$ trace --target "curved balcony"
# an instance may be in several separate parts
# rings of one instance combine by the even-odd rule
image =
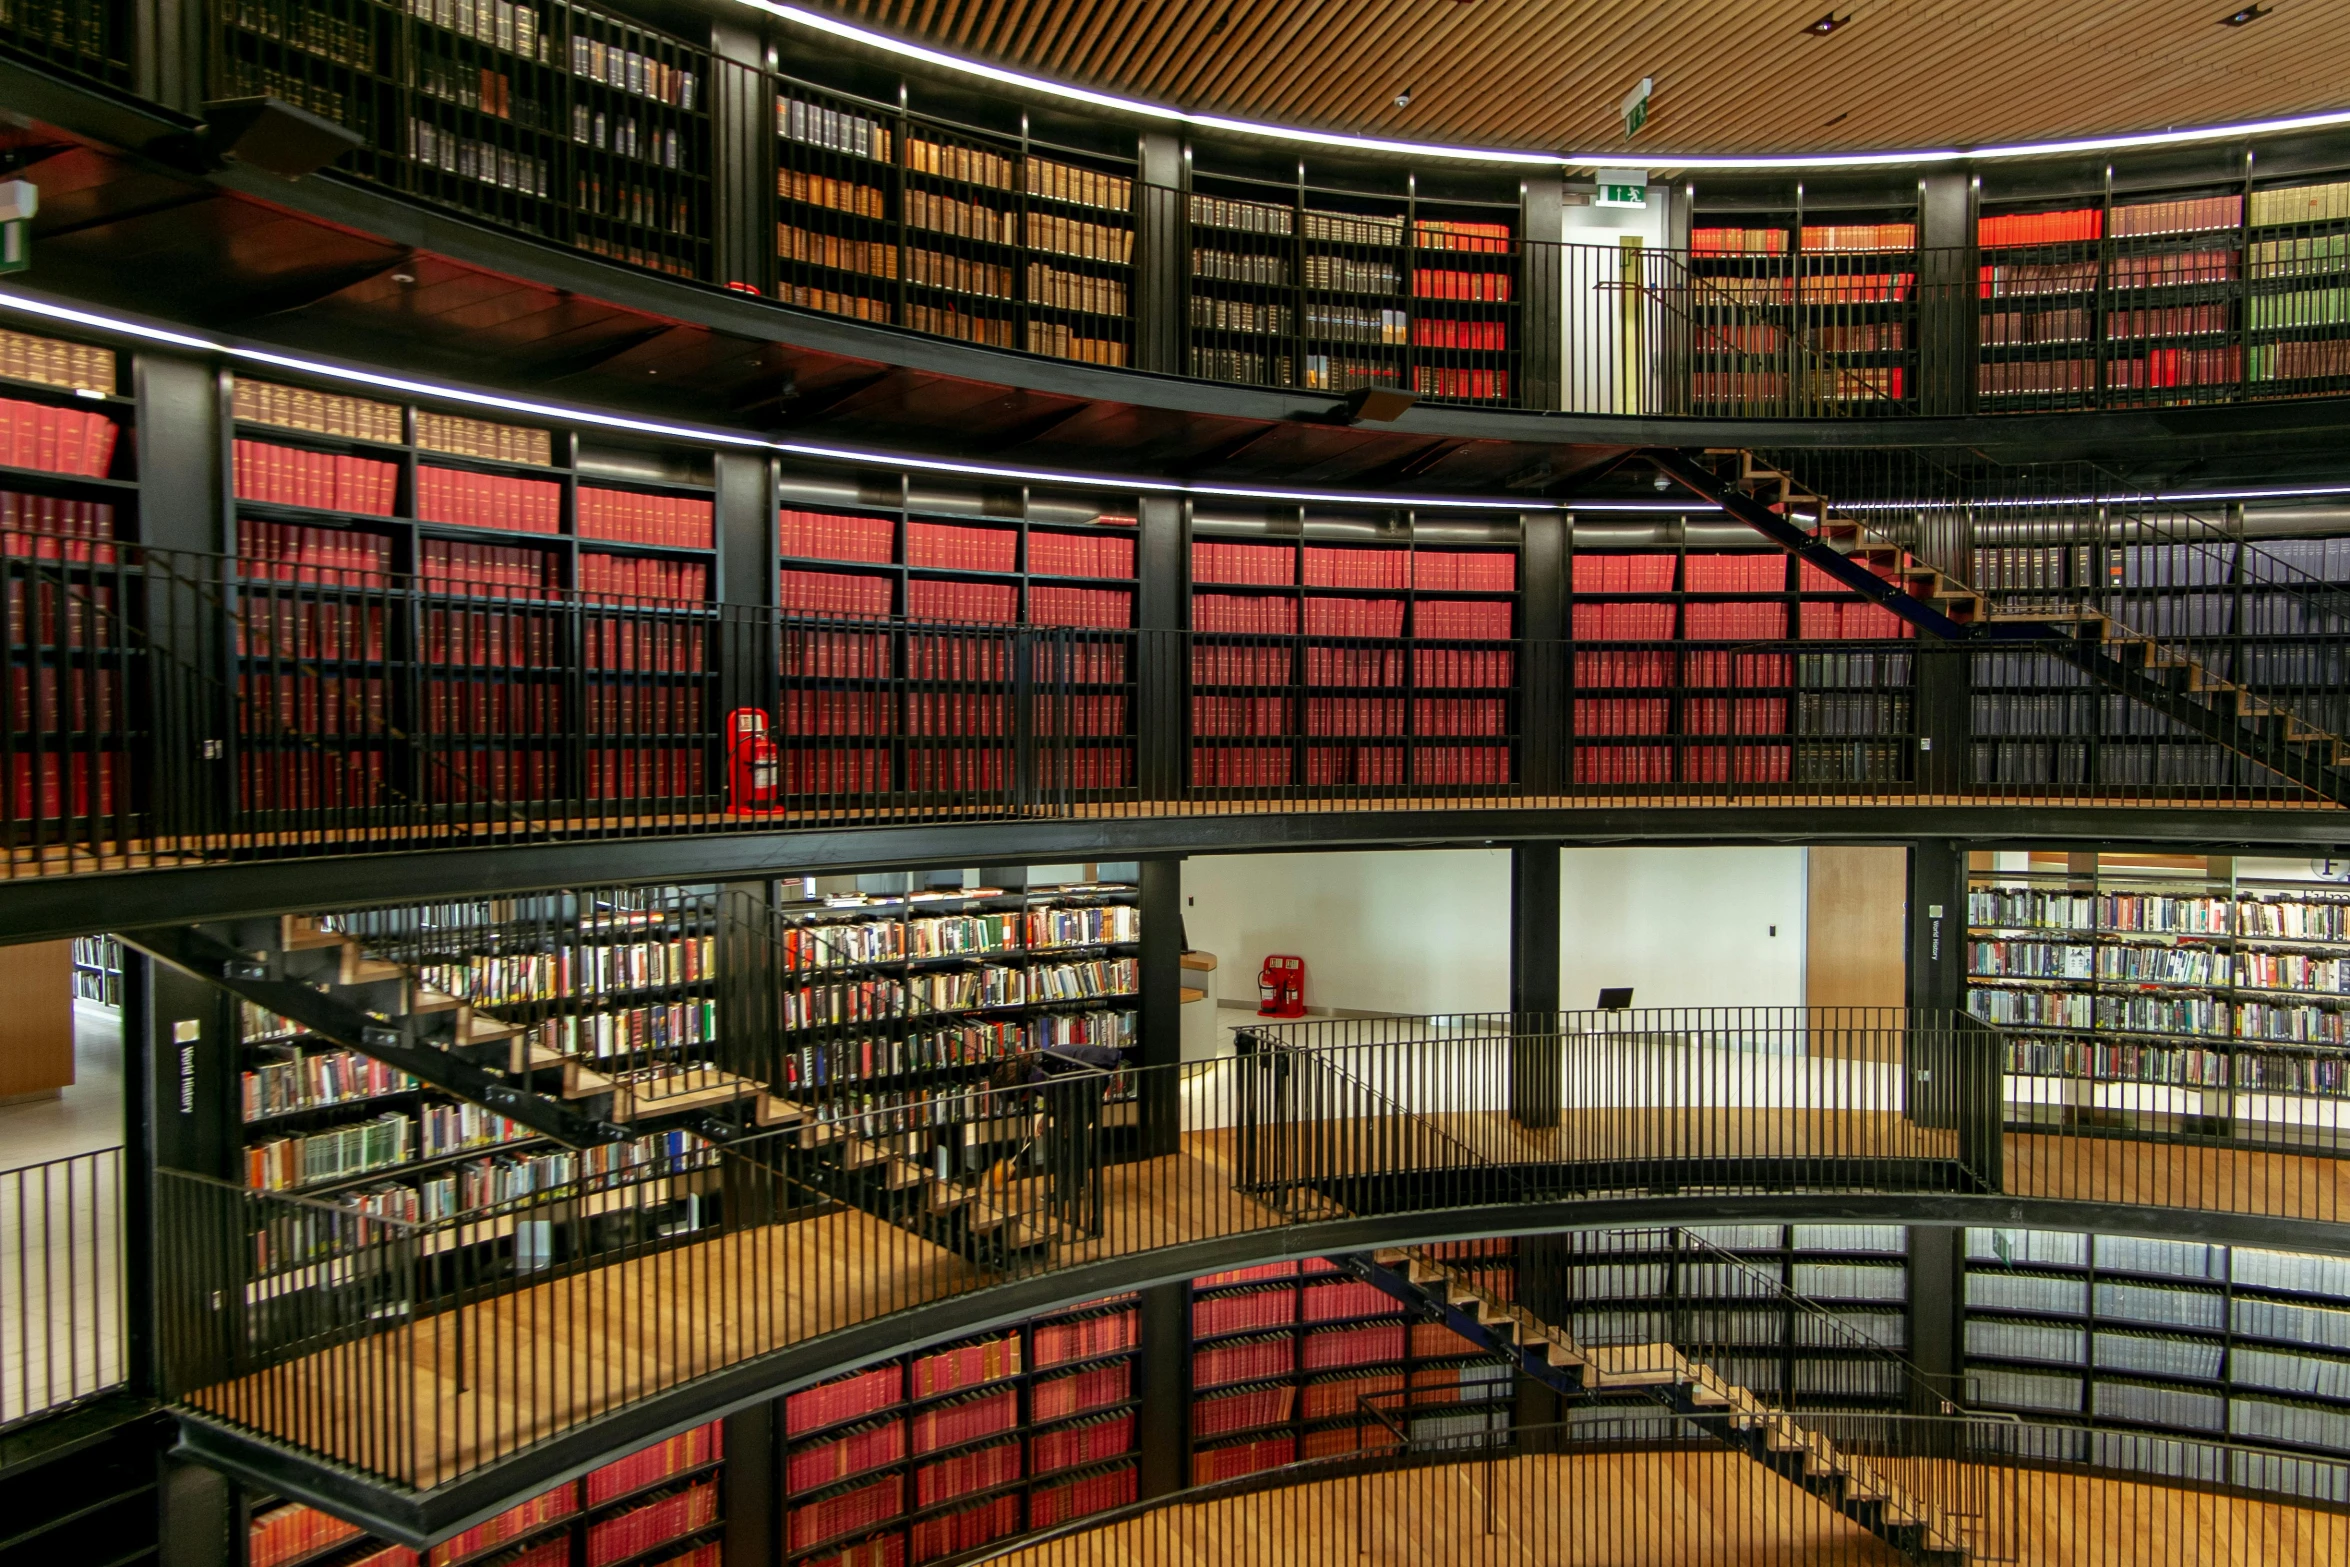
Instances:
[[[908,1163],[897,1122],[849,1089],[797,1088],[767,1130],[648,1158],[446,1219],[417,1222],[179,1175],[161,1177],[158,1292],[164,1384],[193,1451],[419,1543],[503,1507],[600,1456],[808,1384],[869,1357],[1139,1285],[1303,1255],[1362,1253],[1444,1239],[1620,1224],[1778,1220],[2020,1224],[2333,1250],[2342,1218],[2339,1091],[2251,1061],[2221,1086],[2142,1089],[2138,1131],[2047,1122],[1998,1031],[1974,1020],[1920,1014],[1764,1010],[1376,1021],[1256,1030],[1229,1059],[980,1087],[990,1155],[965,1175]],[[661,1220],[687,1188],[703,1194],[684,1230]]]

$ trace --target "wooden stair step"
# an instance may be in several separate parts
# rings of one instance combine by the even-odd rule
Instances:
[[[312,916],[286,915],[280,918],[279,947],[287,951],[311,950],[339,946],[347,939],[339,933],[323,929]]]
[[[620,1122],[738,1102],[761,1087],[749,1079],[711,1068],[701,1068],[654,1078],[626,1076],[615,1079],[612,1118]]]
[[[1184,969],[1199,972],[1214,972],[1218,966],[1218,960],[1214,954],[1200,951],[1186,950],[1179,955],[1179,964]]]

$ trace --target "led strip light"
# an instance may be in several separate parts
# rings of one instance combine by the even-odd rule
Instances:
[[[730,430],[645,419],[377,372],[229,342],[50,300],[9,289],[0,289],[0,310],[145,342],[476,409],[751,452],[768,452],[846,463],[890,466],[1004,481],[1099,489],[1106,487],[1156,494],[1436,511],[1687,514],[1704,506],[1664,499],[1510,500],[1251,487],[1109,474],[1034,469],[761,437]],[[1930,500],[1839,503],[1839,511],[1927,510],[1967,504],[1978,508],[2102,504],[2152,504],[2350,496],[2350,484],[1960,502]]]
[[[936,50],[811,9],[772,0],[736,0],[739,4],[813,31],[948,72],[1062,100],[1166,123],[1352,152],[1565,169],[1635,164],[1656,170],[1811,170],[1937,164],[1971,160],[2021,159],[2182,145],[2350,126],[2350,108],[2217,126],[1973,147],[1810,155],[1709,155],[1626,148],[1597,152],[1546,153],[1423,143],[1321,131],[1183,110],[1141,99],[1084,88]]]

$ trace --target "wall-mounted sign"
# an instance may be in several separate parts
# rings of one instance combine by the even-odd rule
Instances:
[[[1649,176],[1645,169],[1603,168],[1596,172],[1595,206],[1608,208],[1645,209]]]
[[[1637,135],[1647,122],[1650,100],[1653,90],[1653,77],[1643,77],[1621,103],[1620,108],[1625,126],[1625,134],[1628,139]]]

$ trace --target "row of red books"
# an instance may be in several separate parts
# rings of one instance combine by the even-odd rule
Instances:
[[[1506,273],[1485,273],[1436,268],[1414,270],[1411,279],[1411,292],[1414,297],[1495,302],[1506,302],[1512,298],[1512,277]]]
[[[1282,586],[1295,584],[1297,577],[1296,549],[1288,545],[1267,545],[1195,540],[1191,547],[1191,571],[1194,582],[1251,585]]]
[[[359,1537],[363,1531],[357,1526],[301,1503],[287,1503],[253,1513],[247,1532],[246,1567],[279,1567],[282,1563],[313,1554],[329,1546]]]
[[[1421,746],[1410,747],[1307,747],[1305,755],[1306,782],[1315,785],[1427,784],[1442,785],[1505,783],[1510,781],[1510,750],[1495,746]],[[1290,747],[1250,747],[1197,745],[1192,749],[1191,782],[1199,788],[1259,788],[1288,786],[1294,777]]]
[[[526,547],[480,545],[427,538],[419,543],[419,578],[428,590],[452,592],[469,596],[544,598],[556,591],[559,582],[557,558],[550,553]]]
[[[2087,208],[2054,212],[1982,216],[1978,220],[1978,245],[1984,248],[2100,240],[2103,234],[2103,210]]]
[[[116,558],[112,549],[93,549],[87,541],[111,540],[114,536],[114,504],[0,490],[0,553],[19,558],[110,563]]]
[[[1016,572],[1018,534],[1010,528],[969,527],[909,520],[906,526],[905,563],[915,567],[1001,573]]]
[[[242,753],[238,758],[238,782],[241,807],[248,810],[308,810],[358,808],[376,805],[381,801],[383,756],[380,751],[339,751],[330,753],[303,749],[277,754]]]
[[[1324,1258],[1309,1258],[1299,1262],[1277,1262],[1201,1276],[1192,1281],[1196,1291],[1325,1273],[1339,1272],[1337,1265]]]
[[[380,734],[386,721],[385,682],[379,677],[250,673],[239,676],[239,731],[249,734],[289,733],[310,736],[363,736]]]
[[[1783,782],[1790,776],[1790,752],[1786,746],[1692,746],[1682,753],[1682,781],[1717,782]],[[1578,746],[1573,754],[1572,771],[1576,784],[1667,783],[1675,781],[1675,748],[1670,746]]]
[[[1572,664],[1572,684],[1579,689],[1669,687],[1678,683],[1687,687],[1749,689],[1783,687],[1792,683],[1792,656],[1782,653],[1752,653],[1721,649],[1643,650],[1605,649],[1575,651]]]
[[[16,664],[10,668],[11,726],[18,734],[66,731],[112,732],[120,720],[118,671],[111,669],[61,669],[45,664],[37,670]]]
[[[1192,1406],[1192,1435],[1197,1439],[1287,1422],[1291,1419],[1297,1393],[1295,1386],[1285,1383],[1199,1399]]]
[[[1199,1451],[1193,1456],[1193,1484],[1205,1484],[1281,1467],[1296,1461],[1295,1438],[1284,1436]]]
[[[785,1523],[789,1550],[798,1551],[868,1529],[904,1515],[904,1476],[892,1473],[868,1485],[789,1509]]]
[[[778,514],[778,550],[782,556],[806,559],[889,563],[895,559],[895,522],[892,518],[783,509]]]
[[[1029,1497],[1029,1528],[1036,1531],[1073,1519],[1123,1506],[1137,1499],[1137,1473],[1134,1465],[1125,1465],[1115,1469],[1083,1477],[1061,1485],[1036,1488]]]
[[[500,530],[554,534],[560,532],[560,483],[423,465],[416,472],[416,515],[423,522]]]
[[[393,463],[241,439],[232,442],[232,493],[243,499],[389,517],[395,510],[398,467]]]
[[[1039,758],[1039,780],[1046,789],[1104,790],[1129,788],[1133,781],[1132,757],[1126,750],[1082,749],[1049,751]]]
[[[786,1490],[798,1493],[819,1489],[893,1463],[907,1455],[906,1432],[903,1422],[893,1417],[872,1425],[856,1427],[835,1438],[800,1449],[789,1457],[786,1464]]]
[[[582,486],[577,493],[577,533],[584,538],[679,548],[711,549],[714,544],[714,510],[712,501],[694,497],[666,496]]]
[[[1376,1316],[1402,1310],[1394,1298],[1373,1285],[1356,1280],[1308,1287],[1303,1292],[1303,1318],[1309,1322],[1323,1322],[1355,1317]]]
[[[705,1482],[589,1527],[586,1542],[586,1567],[598,1567],[645,1553],[664,1543],[700,1531],[718,1521],[718,1492],[715,1482]]]
[[[905,1537],[898,1532],[861,1542],[825,1556],[809,1558],[803,1567],[905,1567]]]
[[[1416,365],[1412,372],[1412,390],[1423,395],[1463,399],[1490,400],[1507,398],[1511,389],[1508,371],[1488,368]]]
[[[439,1567],[471,1557],[531,1534],[551,1523],[574,1516],[579,1509],[577,1488],[564,1485],[528,1500],[433,1547],[427,1555],[428,1567]]]
[[[111,814],[115,808],[115,758],[110,754],[42,752],[39,756],[19,750],[8,759],[6,815],[11,820],[45,819]]]
[[[918,1468],[915,1472],[915,1505],[921,1509],[1000,1487],[1022,1478],[1022,1445],[1016,1440],[972,1450]]]
[[[788,1396],[784,1401],[786,1434],[796,1435],[895,1406],[904,1400],[902,1369],[891,1364],[830,1381]]]
[[[608,555],[584,551],[579,558],[579,586],[582,591],[693,603],[707,600],[708,566],[699,562],[681,562],[642,557]]]
[[[932,1452],[999,1432],[1013,1430],[1018,1424],[1016,1395],[1010,1390],[974,1396],[968,1399],[924,1407],[909,1420],[914,1453]]]
[[[704,731],[700,691],[692,684],[591,682],[585,688],[586,731],[595,734],[687,735]]]
[[[919,1564],[971,1551],[1020,1530],[1020,1497],[1007,1495],[976,1507],[919,1521],[909,1530],[912,1562]]]
[[[699,796],[705,792],[705,757],[701,749],[630,749],[596,749],[587,752],[587,792],[590,800],[672,799]]]
[[[587,669],[596,670],[677,673],[699,672],[705,667],[706,641],[702,628],[691,624],[613,615],[588,617],[583,626],[583,656]]]
[[[1516,556],[1502,551],[1448,551],[1305,546],[1300,553],[1287,546],[1196,540],[1192,546],[1192,576],[1194,583],[1238,585],[1332,587],[1441,591],[1514,592]]]
[[[0,399],[0,448],[8,465],[20,468],[95,477],[107,476],[119,431],[113,420],[92,411],[15,399]]]
[[[1032,1468],[1040,1475],[1104,1460],[1131,1452],[1134,1446],[1135,1417],[1131,1411],[1099,1416],[1033,1435],[1030,1440]]]
[[[274,523],[241,517],[237,524],[240,574],[249,580],[318,583],[351,586],[380,586],[391,567],[391,538],[355,530]]]
[[[1579,593],[1664,593],[1673,590],[1676,559],[1670,552],[1613,554],[1576,552],[1571,558],[1572,590]]]
[[[1912,637],[1915,628],[1883,606],[1869,601],[1856,599],[1846,601],[1804,602],[1799,605],[1798,632],[1803,639],[1876,639]]]
[[[1687,640],[1755,641],[1786,640],[1789,622],[1788,606],[1785,600],[1741,602],[1687,602],[1683,607],[1683,637]]]
[[[1019,1374],[1023,1368],[1020,1337],[1016,1334],[939,1352],[916,1359],[910,1367],[910,1397],[921,1399]]]
[[[1476,321],[1421,317],[1411,322],[1410,339],[1417,346],[1488,351],[1504,350],[1508,347],[1506,323],[1498,321]]]
[[[1405,1387],[1405,1377],[1397,1371],[1314,1379],[1304,1386],[1300,1410],[1301,1419],[1313,1420],[1356,1414],[1361,1398],[1400,1391]]]
[[[1343,1368],[1403,1359],[1406,1343],[1405,1325],[1401,1322],[1377,1323],[1351,1328],[1306,1333],[1301,1342],[1300,1367],[1309,1370]]]
[[[1288,646],[1194,646],[1191,663],[1192,682],[1201,686],[1288,686],[1294,682],[1295,660]],[[1391,687],[1405,682],[1405,649],[1310,646],[1305,649],[1304,683],[1310,686]],[[1514,679],[1514,655],[1498,650],[1412,648],[1409,665],[1411,683],[1421,687],[1508,687]]]
[[[1018,622],[1018,589],[1010,584],[957,582],[913,578],[906,584],[906,616],[909,620],[1009,624]]]
[[[1135,574],[1135,543],[1131,536],[1115,534],[1089,534],[1031,531],[1028,540],[1028,571],[1033,575],[1108,578],[1132,578]]]
[[[1029,622],[1041,626],[1105,629],[1126,629],[1132,625],[1133,602],[1131,593],[1112,589],[1092,589],[1037,584],[1029,587]]]
[[[1295,1372],[1297,1364],[1296,1338],[1288,1333],[1194,1347],[1192,1358],[1192,1383],[1196,1390],[1285,1377]]]
[[[1292,1287],[1254,1291],[1242,1294],[1195,1297],[1192,1306],[1192,1331],[1195,1336],[1207,1336],[1253,1329],[1267,1329],[1294,1323],[1297,1317],[1297,1289]]]
[[[1131,1396],[1133,1363],[1123,1360],[1064,1376],[1037,1380],[1031,1388],[1031,1418],[1041,1421],[1063,1418],[1126,1401]]]
[[[1132,1309],[1074,1320],[1040,1325],[1032,1331],[1032,1354],[1035,1367],[1040,1368],[1096,1357],[1134,1347],[1138,1340],[1139,1315]]]
[[[789,612],[881,618],[891,614],[893,581],[885,576],[784,569],[779,576],[778,608]]]
[[[1680,732],[1709,735],[1773,735],[1786,733],[1786,704],[1783,698],[1692,698],[1682,700]],[[1579,736],[1644,736],[1673,734],[1670,699],[1660,698],[1577,698],[1573,704],[1573,732]]]

